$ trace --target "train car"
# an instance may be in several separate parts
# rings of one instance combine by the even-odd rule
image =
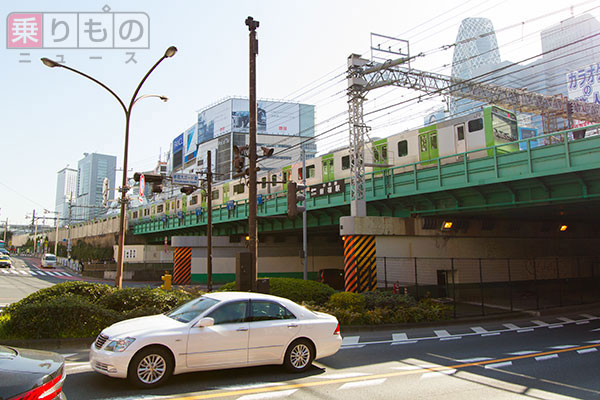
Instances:
[[[529,141],[529,148],[533,148],[545,145],[543,139],[538,139],[526,141],[521,141],[521,140],[533,138],[539,136],[536,128],[523,127],[519,127],[518,131],[519,133],[519,150],[527,150],[528,144]]]
[[[515,113],[490,104],[474,112],[425,126],[419,129],[405,131],[385,138],[376,140],[365,145],[365,173],[376,172],[395,167],[407,166],[404,168],[395,168],[393,173],[402,173],[406,169],[412,169],[417,162],[417,168],[425,168],[438,163],[449,163],[461,161],[467,152],[469,158],[492,156],[495,150],[485,149],[496,145],[496,152],[505,153],[521,150],[516,141],[532,133],[524,128],[519,130]],[[190,212],[200,207],[206,208],[206,194],[200,189],[187,196],[179,194],[170,198],[156,201],[133,210],[128,214],[131,221],[139,221]],[[306,182],[308,186],[340,179],[350,179],[350,153],[347,147],[317,157],[306,160]],[[257,193],[269,197],[277,195],[285,196],[288,181],[303,182],[302,162],[298,161],[277,171],[260,171],[257,175]],[[213,185],[212,206],[225,204],[230,200],[238,201],[248,199],[248,188],[244,179],[235,179]]]

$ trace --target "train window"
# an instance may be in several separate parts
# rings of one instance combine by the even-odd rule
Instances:
[[[157,204],[156,211],[158,213],[163,213],[164,211],[164,205],[162,204],[158,205]]]
[[[189,204],[192,205],[198,204],[198,195],[195,195],[191,197],[190,202]]]
[[[245,187],[246,186],[242,183],[233,186],[233,190],[235,194],[239,194],[244,193]]]
[[[132,218],[135,219],[139,218],[138,217],[138,211],[134,211],[132,214]]]
[[[277,175],[272,175],[271,180],[273,185],[276,185],[277,183]]]
[[[407,140],[403,140],[403,141],[398,142],[397,146],[398,148],[398,155],[399,157],[403,157],[408,155],[408,145]]]
[[[433,132],[430,136],[430,143],[431,149],[436,149],[438,148],[437,139],[437,134],[433,134]]]
[[[289,172],[287,171],[283,171],[282,174],[284,183],[285,182],[289,181],[288,180]]]
[[[478,131],[483,129],[483,119],[481,118],[477,118],[479,119],[472,120],[468,122],[468,131],[471,132]]]
[[[310,166],[306,166],[307,178],[307,179],[315,177],[315,165],[308,165]],[[302,180],[303,179],[302,174],[302,168],[298,168],[298,174],[299,180]]]
[[[376,163],[382,163],[387,161],[387,145],[383,145],[381,146],[375,147],[374,152],[374,158]]]
[[[212,200],[216,200],[219,199],[219,192],[220,191],[216,190],[212,192]]]
[[[267,179],[266,177],[262,177],[261,180],[261,187],[262,189],[266,188],[267,184],[266,185]]]
[[[427,139],[427,135],[425,134],[423,134],[419,136],[420,152],[423,153],[428,151]]]
[[[459,125],[455,126],[457,138],[457,140],[464,140],[464,125],[460,124],[462,125]]]
[[[177,209],[180,209],[181,207],[181,200],[177,200]]]
[[[350,156],[348,155],[344,156],[343,155],[341,162],[342,160],[342,170],[345,170],[350,168]]]

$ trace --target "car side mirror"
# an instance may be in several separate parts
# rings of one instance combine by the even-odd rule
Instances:
[[[214,319],[211,317],[205,317],[201,319],[200,319],[196,325],[198,327],[204,327],[213,326],[214,324]]]

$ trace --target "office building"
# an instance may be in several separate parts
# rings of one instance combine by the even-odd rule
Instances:
[[[77,195],[76,204],[76,210],[72,211],[76,214],[79,221],[92,219],[105,214],[107,210],[102,207],[102,190],[104,178],[109,178],[109,188],[115,188],[116,157],[114,156],[95,153],[84,153],[84,158],[78,162]],[[114,191],[109,191],[108,200],[114,199]]]
[[[55,209],[58,213],[60,220],[57,221],[60,227],[66,225],[69,212],[69,201],[76,199],[77,177],[77,170],[66,167],[57,172],[57,181],[56,192]]]

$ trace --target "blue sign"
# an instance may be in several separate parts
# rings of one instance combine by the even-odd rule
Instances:
[[[227,200],[226,207],[227,205],[227,210],[234,210],[235,206],[235,204],[234,200],[229,200],[228,202]]]
[[[177,216],[180,220],[183,216],[182,211],[177,211]]]
[[[177,153],[177,152],[182,150],[183,148],[184,137],[183,133],[182,133],[173,140],[173,153]]]
[[[201,216],[202,214],[202,210],[201,208],[197,208],[195,211],[196,216]]]
[[[257,197],[257,205],[262,205],[263,203],[263,196],[262,194],[258,194]]]

